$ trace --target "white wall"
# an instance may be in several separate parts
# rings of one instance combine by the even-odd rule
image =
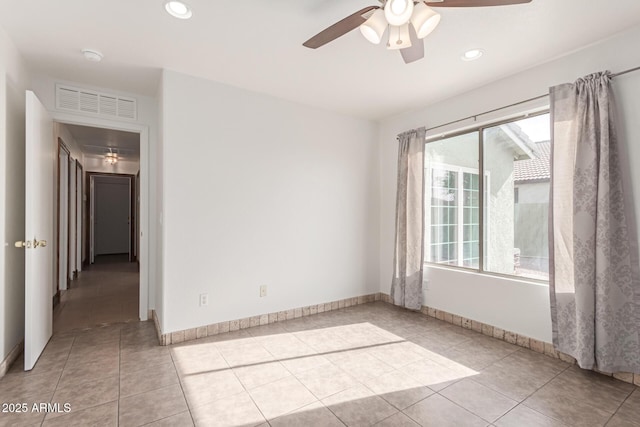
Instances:
[[[156,237],[155,243],[150,250],[157,261],[158,268],[155,277],[155,308],[156,314],[160,322],[160,327],[164,330],[163,323],[165,309],[164,300],[164,276],[163,272],[164,260],[164,238],[162,225],[164,209],[164,130],[163,124],[165,120],[164,97],[164,72],[159,83],[157,94],[158,102],[158,142],[156,148],[153,152],[150,161],[153,165],[155,186],[155,203],[153,207],[157,214],[156,221],[150,223],[150,231],[152,228]]]
[[[378,206],[376,134],[377,127],[373,122],[347,117],[165,70],[162,87],[164,182],[164,306],[163,331],[167,332],[371,293],[377,291]],[[209,293],[210,306],[198,307],[199,296],[203,293]],[[268,297],[259,298],[259,285],[268,285]]]
[[[412,128],[435,126],[547,93],[550,86],[572,81],[586,74],[607,69],[616,72],[640,65],[640,52],[637,48],[637,42],[640,38],[640,25],[570,55],[541,65],[459,96],[431,105],[425,100],[425,109],[385,119],[381,122],[379,135],[380,163],[380,291],[389,293],[392,271],[395,209],[397,145],[396,134]],[[548,289],[539,285],[522,283],[514,280],[485,277],[458,271],[430,268],[425,272],[429,281],[424,304],[546,341],[551,341],[551,330]],[[640,128],[637,117],[640,112],[640,75],[637,73],[615,79],[614,84],[626,118],[625,131],[628,137],[629,161],[635,165],[640,164]],[[640,167],[632,169],[636,212],[640,211]],[[518,109],[512,109],[480,118],[486,120],[496,119]],[[472,125],[472,121],[456,126]]]
[[[24,249],[16,249],[13,242],[25,239],[24,232],[25,199],[24,195],[25,185],[25,91],[30,85],[30,76],[19,53],[2,28],[0,28],[0,362],[5,359],[11,350],[24,339]]]

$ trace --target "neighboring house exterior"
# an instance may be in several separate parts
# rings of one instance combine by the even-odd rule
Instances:
[[[548,172],[548,149],[532,142],[516,123],[509,123],[484,130],[483,138],[485,175],[484,180],[486,205],[484,213],[486,239],[484,269],[491,272],[509,274],[519,273],[517,254],[526,267],[536,268],[543,263],[539,255],[540,245],[546,244],[546,233],[542,242],[539,235],[539,224],[528,221],[540,221],[540,214],[544,208],[539,201],[549,202],[544,196],[546,183],[536,187],[537,181],[529,183],[523,171],[546,160]],[[475,132],[427,143],[425,151],[425,196],[427,207],[425,211],[425,259],[429,262],[477,268],[479,263],[479,169],[477,152],[478,134]],[[536,205],[523,207],[516,200],[516,194],[525,196],[526,203]],[[529,207],[533,208],[530,214],[526,211]]]
[[[516,228],[516,234],[515,247],[520,248],[520,267],[523,275],[535,276],[535,272],[543,272],[542,276],[546,277],[549,271],[548,234],[548,219],[550,176],[550,141],[541,141],[533,144],[535,156],[529,159],[514,162],[514,182],[516,194],[515,210]]]

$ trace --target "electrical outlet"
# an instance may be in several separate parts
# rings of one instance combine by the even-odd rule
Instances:
[[[429,289],[429,280],[423,280],[423,290],[428,291]]]
[[[267,295],[267,285],[261,285],[260,288],[260,297],[266,297]]]
[[[200,306],[207,306],[208,304],[208,294],[200,294]]]

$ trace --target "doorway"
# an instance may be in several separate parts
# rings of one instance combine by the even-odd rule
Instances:
[[[140,301],[143,293],[140,271],[144,266],[137,263],[138,254],[135,247],[138,219],[141,215],[137,200],[144,200],[140,190],[144,187],[138,178],[141,171],[140,146],[140,133],[58,122],[55,126],[59,146],[58,173],[58,217],[57,264],[58,304],[54,311],[54,332],[60,332],[71,329],[92,327],[119,322],[145,320],[141,309],[148,301]]]
[[[135,203],[137,196],[136,176],[123,174],[112,174],[89,172],[88,177],[89,196],[87,206],[89,212],[90,222],[89,242],[90,264],[95,263],[97,257],[120,255],[121,259],[125,254],[127,259],[130,263],[136,261],[135,244],[135,225],[137,221],[139,206]]]
[[[57,168],[57,216],[56,239],[57,243],[56,262],[57,268],[56,283],[56,287],[54,295],[54,306],[59,303],[61,291],[68,289],[70,282],[68,273],[70,269],[69,249],[71,216],[70,213],[70,185],[71,181],[70,176],[69,162],[72,161],[71,154],[69,149],[62,139],[58,137],[57,142],[58,159]]]
[[[140,320],[148,320],[150,316],[149,308],[150,288],[150,274],[154,274],[156,269],[154,258],[150,256],[150,239],[154,238],[149,222],[149,215],[152,210],[150,190],[150,183],[152,174],[150,168],[150,130],[148,126],[142,124],[81,115],[53,110],[50,115],[55,122],[60,124],[86,126],[108,130],[129,132],[138,135],[139,151],[139,172],[140,176],[139,185],[139,226],[136,231],[137,257],[139,268],[139,297],[138,316]],[[84,244],[80,255],[85,261],[89,250]],[[83,223],[87,223],[86,213],[82,212]],[[83,242],[86,230],[84,226],[81,234]],[[87,165],[83,165],[85,174],[87,170]],[[78,265],[83,266],[83,262]]]

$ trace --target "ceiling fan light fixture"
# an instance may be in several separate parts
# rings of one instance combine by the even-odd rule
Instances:
[[[409,24],[406,24],[401,26],[389,26],[389,37],[387,45],[387,49],[392,50],[396,50],[408,48],[412,45],[410,37]]]
[[[192,12],[189,6],[185,3],[181,1],[174,0],[170,0],[165,3],[165,10],[171,15],[179,19],[188,19],[192,17]]]
[[[413,13],[411,17],[411,21],[415,29],[417,37],[420,39],[424,38],[432,32],[436,28],[442,16],[423,2],[420,2],[415,5]]]
[[[401,26],[407,23],[411,18],[414,8],[413,0],[388,0],[385,5],[384,8],[385,17],[389,24],[393,26]]]
[[[374,44],[379,44],[381,41],[385,31],[388,24],[385,18],[384,10],[378,8],[372,15],[369,19],[362,24],[359,28],[363,36],[370,42]]]

